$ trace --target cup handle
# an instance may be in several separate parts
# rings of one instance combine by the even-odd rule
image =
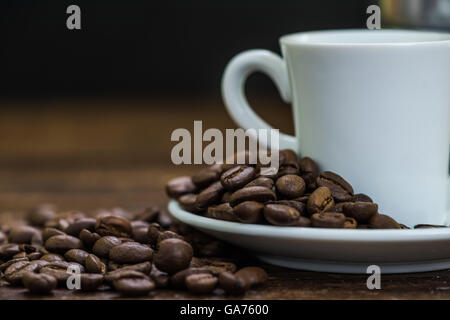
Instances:
[[[239,54],[230,61],[225,70],[222,80],[222,94],[225,105],[232,119],[241,127],[245,129],[273,129],[270,125],[258,116],[249,105],[245,96],[245,83],[249,75],[254,72],[262,72],[269,76],[275,83],[284,102],[291,102],[291,94],[286,64],[281,57],[267,50],[250,50]],[[298,152],[298,148],[297,139],[293,136],[280,133],[279,137],[280,141],[279,145],[280,149],[292,149]]]

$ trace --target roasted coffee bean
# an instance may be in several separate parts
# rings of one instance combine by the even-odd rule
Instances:
[[[335,201],[340,202],[351,201],[354,193],[352,186],[338,174],[328,171],[323,171],[316,180],[316,182],[318,187],[325,187],[329,188],[333,197]]]
[[[299,174],[303,179],[308,189],[312,189],[315,185],[316,180],[319,174],[319,170],[317,164],[311,158],[307,157],[303,157],[299,162]]]
[[[46,228],[42,231],[42,235],[43,241],[45,241],[51,237],[57,235],[62,235],[66,234],[62,231],[58,229],[54,228]]]
[[[197,191],[197,187],[193,184],[191,177],[187,176],[182,176],[173,179],[168,182],[166,186],[166,192],[169,197],[173,198],[177,198],[184,194],[191,193],[193,193]]]
[[[258,267],[245,267],[235,272],[235,277],[239,280],[244,283],[244,287],[247,289],[257,285],[259,285],[265,282],[268,278],[267,274],[262,268]]]
[[[319,212],[321,213],[316,213],[312,215],[311,220],[312,227],[327,228],[343,228],[345,224],[346,219],[344,214],[340,213],[332,212]]]
[[[107,236],[124,237],[129,238],[132,234],[132,228],[130,222],[126,219],[121,217],[115,216],[105,216],[98,219],[95,226],[95,232],[102,236]]]
[[[57,284],[57,279],[52,276],[47,274],[28,272],[23,275],[22,280],[23,285],[31,292],[29,293],[38,294],[49,294],[52,290],[56,288]]]
[[[205,215],[205,217],[222,220],[229,221],[238,221],[238,219],[229,203],[223,203],[218,205],[210,207],[209,207]]]
[[[174,288],[181,289],[182,289],[186,288],[186,284],[185,280],[187,276],[194,274],[203,274],[211,272],[209,271],[201,268],[195,267],[191,267],[177,272],[170,277],[170,282]]]
[[[29,258],[25,257],[17,257],[19,258],[14,258],[6,262],[3,262],[0,266],[0,272],[4,272],[9,266],[18,262],[25,261],[29,261]]]
[[[136,227],[138,228],[133,227],[133,232],[132,237],[134,241],[145,244],[149,243],[148,236],[147,237],[148,230],[148,226],[143,226],[145,227]]]
[[[27,219],[30,224],[34,226],[43,227],[47,221],[49,221],[55,218],[56,214],[54,206],[49,204],[43,204],[31,209],[27,214]]]
[[[157,223],[151,223],[148,229],[147,236],[150,245],[155,246],[157,242],[159,235],[164,231],[162,227]]]
[[[292,165],[297,165],[298,163],[298,159],[297,155],[293,150],[289,149],[284,149],[279,151],[279,164],[282,165],[287,165],[285,164]]]
[[[276,201],[272,201],[265,203],[268,204],[279,204],[288,206],[296,209],[301,215],[306,214],[306,205],[302,202],[294,200],[280,200]]]
[[[246,285],[240,278],[238,279],[233,273],[229,272],[224,272],[220,274],[218,279],[219,287],[223,289],[226,293],[233,295],[239,295],[243,294],[246,290]]]
[[[112,236],[106,236],[101,238],[97,241],[95,243],[92,250],[94,254],[98,256],[98,257],[107,258],[109,257],[109,253],[112,248],[122,243],[123,242],[116,237]]]
[[[272,190],[274,186],[274,182],[273,179],[266,177],[263,176],[259,177],[246,184],[245,187],[249,187],[258,186],[265,187]],[[231,194],[230,195],[231,197]]]
[[[342,213],[344,213],[344,207],[347,203],[348,204],[352,202],[338,202],[340,203],[336,203],[334,207],[333,212]]]
[[[217,181],[202,191],[198,195],[196,201],[196,206],[199,210],[203,210],[207,208],[209,206],[218,203],[221,199],[223,192],[224,194],[224,189],[220,181]]]
[[[346,217],[345,219],[344,228],[349,229],[356,229],[358,225],[357,220],[353,218],[349,217]]]
[[[209,274],[210,273],[217,276],[221,273],[224,272],[235,272],[237,268],[235,264],[229,261],[223,261],[219,260],[216,258],[196,258],[194,257],[191,261],[190,267],[192,267],[199,268],[203,270],[207,270]]]
[[[246,201],[239,204],[233,208],[234,214],[240,222],[245,223],[257,223],[262,221],[264,205],[258,202],[254,201]]]
[[[50,252],[63,254],[69,250],[72,249],[80,249],[82,248],[82,244],[80,240],[79,239],[72,236],[66,235],[57,235],[51,237],[45,241],[45,248]]]
[[[146,207],[144,211],[138,214],[134,217],[134,220],[138,220],[148,222],[146,223],[151,223],[155,221],[158,218],[160,211],[159,207],[155,206],[150,206],[152,207]]]
[[[68,268],[70,267],[79,269],[80,273],[83,273],[85,269],[83,266],[75,262],[70,263],[63,261],[58,261],[47,264],[47,265],[42,267],[38,272],[42,274],[47,274],[53,276],[57,281],[59,286],[66,288],[66,284],[67,280],[71,274],[67,272]]]
[[[356,194],[353,196],[351,201],[354,202],[373,202],[371,198],[365,194],[361,193],[357,194]]]
[[[344,205],[343,209],[346,216],[354,218],[360,223],[368,223],[372,216],[376,215],[378,211],[378,205],[374,203],[370,202],[349,202]]]
[[[143,296],[148,295],[149,292],[155,288],[154,282],[149,278],[122,278],[114,281],[113,285],[116,290],[123,295],[128,296]]]
[[[131,277],[131,275],[139,276],[141,275],[145,275],[150,273],[152,268],[152,264],[151,263],[147,261],[147,262],[131,265],[125,266],[116,270],[108,272],[105,276],[105,280],[108,282],[111,282],[122,277]]]
[[[83,229],[86,229],[92,232],[93,232],[95,227],[96,221],[96,219],[92,218],[80,218],[71,223],[66,229],[65,232],[70,235],[78,237],[80,233]]]
[[[76,262],[60,261],[56,261],[52,262],[48,262],[45,266],[58,268],[66,270],[70,267],[79,269],[81,273],[84,273],[86,269],[85,268],[83,265]]]
[[[240,165],[223,172],[220,179],[223,187],[227,190],[232,191],[242,187],[251,181],[255,177],[256,171],[254,167],[248,166],[243,166]]]
[[[155,266],[160,270],[167,273],[171,274],[175,273],[180,270],[187,268],[189,265],[193,255],[193,250],[190,244],[182,240],[178,239],[168,239],[163,241],[158,244],[157,252],[155,253],[153,258]]]
[[[139,271],[126,269],[125,268],[121,268],[112,272],[108,272],[104,277],[105,282],[111,285],[113,284],[113,282],[119,279],[128,278],[148,278],[147,274],[143,274],[145,273]]]
[[[218,278],[208,273],[192,274],[186,277],[185,281],[187,289],[191,292],[197,294],[205,294],[209,293],[214,290],[218,282]]]
[[[32,262],[25,261],[17,262],[11,265],[5,270],[4,274],[5,278],[9,283],[13,285],[17,285],[22,283],[22,279],[24,275],[29,272],[36,272],[49,263],[45,261],[37,260]]]
[[[30,263],[27,258],[27,260],[19,261],[12,264],[7,267],[4,271],[4,277],[9,283],[14,284],[14,281],[18,279],[16,277],[15,279],[16,274],[20,274],[20,273],[26,266],[30,265]],[[29,272],[28,269],[27,272]]]
[[[20,244],[25,243],[31,244],[33,237],[40,236],[40,234],[39,230],[33,227],[29,226],[19,226],[11,228],[11,229],[8,235],[8,239],[10,243],[16,243]]]
[[[160,233],[157,239],[156,245],[157,244],[162,241],[168,239],[174,238],[184,240],[183,236],[180,235],[174,232],[170,231],[164,231]]]
[[[400,224],[401,229],[412,229],[407,226],[403,224]]]
[[[299,197],[303,195],[306,189],[306,186],[304,181],[300,176],[288,174],[281,177],[277,179],[276,184],[276,188],[279,194],[284,197],[290,199]]]
[[[163,272],[158,269],[153,265],[152,268],[150,275],[150,277],[153,281],[155,283],[155,287],[158,288],[164,288],[168,286],[170,282],[170,277],[167,273]]]
[[[335,204],[330,190],[326,187],[319,187],[311,194],[308,200],[307,205],[307,212],[311,215],[315,213],[322,212],[330,211],[334,209]]]
[[[153,250],[147,246],[141,244],[136,242],[127,242],[114,247],[110,250],[109,255],[110,260],[118,263],[127,264],[134,264],[152,260]]]
[[[296,209],[292,207],[280,204],[268,204],[264,206],[263,213],[266,220],[271,224],[281,226],[288,226],[295,225],[300,217],[300,213]]]
[[[82,229],[79,235],[79,237],[83,244],[85,248],[91,249],[94,245],[101,237],[100,235],[94,232],[92,232],[86,229]]]
[[[62,287],[65,287],[66,283],[67,280],[70,275],[65,271],[67,270],[62,268],[51,266],[46,266],[40,269],[40,274],[45,274],[54,277],[57,281],[58,285]]]
[[[88,257],[89,253],[81,249],[72,249],[68,251],[64,254],[64,256],[68,262],[76,262],[80,264],[85,265],[86,258]]]
[[[191,194],[186,194],[181,196],[178,200],[178,202],[183,209],[190,212],[194,212],[198,211],[197,206],[196,208],[197,195],[195,194],[193,194],[189,193]]]
[[[199,171],[199,172],[192,176],[192,181],[194,185],[201,189],[206,187],[219,180],[222,172],[222,165],[220,164],[215,164],[210,166]]]
[[[142,220],[135,220],[130,222],[133,230],[134,232],[134,229],[145,228],[143,227],[147,228],[151,224],[147,222]]]
[[[280,177],[286,174],[298,174],[299,169],[298,164],[298,159],[296,153],[292,150],[289,149],[279,150],[279,168],[276,177]]]
[[[371,228],[378,229],[401,229],[401,227],[394,219],[389,216],[382,214],[377,214],[373,216],[372,217],[369,223],[371,227]]]
[[[230,205],[234,207],[240,203],[246,201],[251,201],[262,202],[272,201],[276,200],[276,196],[273,191],[264,187],[255,186],[253,187],[246,187],[238,190],[234,192],[231,196],[230,201]]]
[[[41,257],[40,260],[43,260],[49,262],[59,261],[63,261],[64,259],[64,257],[63,256],[59,254],[55,254],[49,253],[50,254],[46,254]]]
[[[83,291],[94,291],[98,289],[102,284],[104,280],[104,276],[100,274],[89,273],[85,273],[80,275],[80,290]]]
[[[105,274],[106,272],[106,266],[104,262],[99,258],[93,254],[88,254],[88,255],[85,260],[84,265],[86,266],[86,270],[90,273],[97,274]]]
[[[42,253],[38,252],[34,252],[27,254],[28,259],[31,261],[36,260],[40,260],[40,259],[42,255]]]
[[[18,244],[8,243],[6,244],[0,245],[0,259],[7,260],[8,260],[13,256],[21,251]]]
[[[156,222],[164,228],[168,228],[172,225],[173,221],[170,215],[165,211],[161,211],[161,212],[156,221]]]
[[[369,225],[363,224],[358,224],[356,228],[357,229],[372,229]]]
[[[448,226],[444,225],[440,225],[424,224],[419,224],[414,226],[414,229],[419,229],[436,228],[448,228]]]
[[[311,220],[309,218],[302,216],[300,216],[296,224],[295,225],[295,226],[300,227],[311,227]]]

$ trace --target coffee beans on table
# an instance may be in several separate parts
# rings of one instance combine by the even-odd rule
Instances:
[[[204,294],[209,293],[214,290],[218,282],[218,278],[209,273],[200,273],[196,274],[192,274],[186,277],[185,280],[186,286],[188,290],[194,293],[200,294]]]
[[[293,150],[280,150],[279,157],[279,169],[276,174],[269,176],[264,176],[260,174],[261,165],[252,166],[247,161],[245,165],[222,164],[215,164],[203,169],[191,177],[185,176],[173,179],[167,183],[166,190],[169,196],[178,200],[182,208],[190,212],[209,218],[241,223],[260,224],[269,224],[279,226],[329,228],[362,229],[407,229],[409,228],[396,222],[393,218],[378,212],[378,206],[368,195],[355,192],[351,184],[338,174],[330,171],[320,171],[318,166],[314,160],[308,157],[298,158]],[[415,228],[436,227],[425,225],[419,225]],[[245,152],[245,159],[249,160],[249,153]],[[196,190],[191,185],[192,180]]]
[[[22,280],[23,284],[31,293],[36,294],[49,294],[52,290],[56,288],[57,284],[57,280],[53,276],[46,274],[40,273],[28,272],[23,275]]]
[[[193,255],[193,251],[192,246],[188,243],[184,241],[179,239],[172,238],[161,241],[157,246],[156,251],[154,258],[154,262],[156,267],[160,270],[167,273],[172,274],[176,272],[184,269],[188,267],[191,261]]]
[[[24,225],[11,227],[1,226],[0,261],[0,279],[12,286],[24,286],[32,294],[49,294],[56,290],[68,289],[68,280],[75,272],[79,272],[79,287],[70,288],[79,291],[115,290],[119,294],[133,297],[147,295],[162,288],[172,290],[187,290],[194,294],[223,294],[223,290],[215,291],[218,286],[220,275],[226,271],[233,275],[238,267],[226,257],[218,258],[224,254],[222,243],[179,222],[170,221],[157,207],[150,207],[133,216],[122,210],[100,212],[95,219],[78,211],[59,213],[52,207],[41,206],[30,211],[28,218],[35,226]],[[217,179],[216,190],[224,190],[217,165],[195,179],[198,186],[193,186],[192,180],[184,178],[168,187],[172,194],[183,196],[198,192],[199,185],[205,187],[205,181],[211,181],[213,175]],[[212,218],[234,221],[239,221],[232,206],[227,203],[207,207]],[[249,178],[234,175],[227,183],[235,183],[239,180],[239,187],[247,184]],[[255,201],[258,216],[262,217],[263,205]],[[45,214],[46,219],[38,219],[33,216]],[[246,281],[238,280],[246,284],[242,292],[249,287]],[[246,168],[240,175],[248,173]]]
[[[136,242],[126,242],[112,248],[109,252],[109,259],[117,263],[126,264],[134,264],[143,262],[147,261],[151,261],[153,252],[153,250],[149,247]]]
[[[219,286],[223,289],[230,294],[236,294],[238,295],[243,293],[250,288],[257,285],[264,283],[267,279],[267,274],[262,268],[256,267],[246,267],[241,269],[235,273],[228,272],[224,272],[219,275]]]

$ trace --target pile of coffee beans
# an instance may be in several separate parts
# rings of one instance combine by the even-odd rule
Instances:
[[[227,252],[236,252],[226,248],[224,243],[191,229],[187,226],[175,221],[155,207],[151,207],[133,215],[121,209],[102,211],[92,217],[76,211],[58,213],[51,205],[42,205],[29,211],[26,224],[15,226],[0,225],[0,285],[25,286],[32,294],[49,294],[57,287],[82,291],[115,290],[125,296],[144,296],[163,288],[178,290],[187,290],[196,294],[242,294],[251,287],[263,283],[267,278],[265,271],[258,267],[244,267],[238,270],[236,257],[227,257]],[[77,288],[75,277],[71,279],[75,274],[79,277],[79,284]]]
[[[184,176],[172,179],[166,184],[166,191],[169,197],[175,198],[183,209],[209,218],[251,224],[269,224],[279,226],[313,227],[321,228],[372,229],[409,229],[408,227],[395,221],[392,217],[378,212],[378,205],[367,195],[354,192],[352,185],[337,173],[326,171],[320,172],[317,163],[309,157],[298,158],[294,151],[285,149],[279,152],[279,169],[277,173],[270,176],[260,174],[262,165],[249,165],[249,152],[244,153],[244,164],[215,164],[203,169],[192,176]],[[431,225],[418,225],[414,228],[444,227]],[[236,154],[233,159],[239,159]]]

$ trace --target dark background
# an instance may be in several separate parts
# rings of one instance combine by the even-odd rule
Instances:
[[[227,62],[237,53],[251,48],[263,48],[279,52],[278,39],[283,34],[309,30],[365,27],[367,5],[372,1],[352,0],[341,1],[257,0],[238,0],[216,1],[212,0],[182,1],[136,0],[132,1],[92,0],[88,1],[72,0],[36,1],[0,0],[0,97],[51,97],[131,95],[198,94],[218,94],[220,86],[220,79]],[[82,30],[67,30],[66,25],[66,9],[71,3],[81,7]],[[248,87],[257,92],[273,90],[273,84],[263,75],[253,75]]]

